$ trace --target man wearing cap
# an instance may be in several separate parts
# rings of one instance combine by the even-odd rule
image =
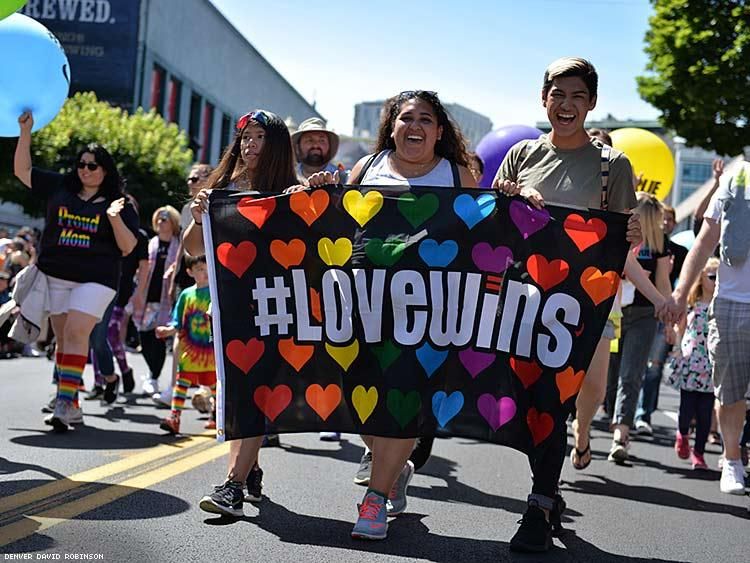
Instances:
[[[291,136],[298,162],[297,169],[297,174],[301,181],[306,179],[312,174],[323,171],[334,173],[339,169],[330,162],[338,152],[339,138],[337,134],[327,129],[324,121],[316,116],[302,122],[297,130]],[[343,183],[345,178],[339,177],[339,181]]]

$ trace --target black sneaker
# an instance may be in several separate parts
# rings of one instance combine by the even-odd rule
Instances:
[[[216,487],[213,493],[205,496],[200,500],[199,505],[200,509],[209,513],[235,517],[243,517],[243,488],[242,483],[228,480],[221,485]]]
[[[96,384],[85,396],[85,400],[97,400],[102,398],[104,394],[104,388]]]
[[[122,373],[123,393],[127,394],[132,393],[135,387],[135,384],[132,367],[125,372]]]
[[[106,382],[102,397],[104,402],[108,404],[114,403],[117,398],[118,392],[119,387],[120,377],[116,375],[114,380],[110,382]]]
[[[561,518],[567,507],[566,503],[562,496],[559,493],[554,496],[554,505],[549,515],[549,520],[552,531],[552,535],[555,537],[559,537],[565,530],[562,525]]]
[[[266,434],[263,439],[261,446],[262,448],[269,447],[280,447],[280,440],[278,434]]]
[[[262,499],[262,485],[263,471],[257,464],[251,469],[246,482],[247,492],[244,496],[244,502],[260,502]]]
[[[518,530],[510,542],[510,550],[516,552],[532,553],[539,552],[545,552],[550,549],[552,542],[552,531],[551,526],[547,521],[543,510],[534,504],[529,504],[526,512],[521,520],[519,520],[520,526]]]

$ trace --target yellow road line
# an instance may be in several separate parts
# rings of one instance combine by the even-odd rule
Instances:
[[[79,515],[90,511],[171,478],[211,461],[228,453],[229,449],[229,443],[222,443],[183,458],[174,462],[113,485],[109,485],[104,489],[84,497],[55,507],[0,528],[0,547],[10,544],[38,532],[45,530],[74,518]]]
[[[50,497],[86,484],[98,481],[110,476],[130,470],[168,456],[180,451],[201,445],[213,440],[213,433],[206,433],[201,435],[187,437],[171,444],[163,444],[150,449],[98,467],[75,474],[64,479],[56,480],[22,492],[0,499],[0,516],[6,512]]]

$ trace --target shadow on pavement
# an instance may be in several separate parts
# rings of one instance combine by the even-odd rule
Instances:
[[[329,447],[325,449],[311,449],[289,444],[283,444],[283,433],[280,437],[282,444],[278,449],[291,454],[304,455],[318,457],[325,457],[358,464],[364,451],[364,447],[354,443],[346,439],[341,439],[338,443],[340,449],[332,449]]]
[[[10,441],[16,444],[31,447],[91,450],[144,449],[158,445],[176,441],[180,438],[166,435],[142,432],[136,432],[118,429],[114,430],[105,430],[83,425],[77,426],[75,430],[62,433],[53,433],[49,427],[41,428],[12,428],[8,430],[34,433],[27,435],[14,437]]]
[[[125,421],[140,424],[158,425],[162,418],[155,414],[140,414],[125,410],[122,406],[115,406],[110,408],[105,414],[85,414],[85,418],[98,418],[107,420],[113,422]],[[168,414],[168,410],[164,409],[164,413]]]

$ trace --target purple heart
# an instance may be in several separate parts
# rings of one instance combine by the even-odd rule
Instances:
[[[505,246],[499,246],[494,249],[489,243],[483,242],[475,245],[472,250],[472,258],[477,267],[484,271],[500,274],[506,270],[513,262],[513,254],[511,249]]]
[[[509,211],[512,221],[518,229],[524,239],[528,239],[532,235],[546,226],[550,219],[550,213],[545,209],[539,210],[529,205],[519,201],[511,201]]]
[[[496,357],[495,353],[480,352],[470,348],[461,351],[458,355],[461,363],[466,368],[470,375],[474,378],[493,363]]]
[[[492,394],[486,393],[479,397],[477,404],[480,413],[495,432],[514,417],[516,413],[516,402],[510,397],[501,397],[498,401]]]

